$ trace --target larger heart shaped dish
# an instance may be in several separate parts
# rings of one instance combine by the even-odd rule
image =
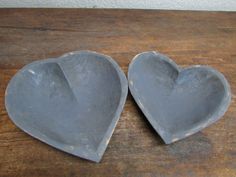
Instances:
[[[167,144],[174,142],[197,132],[218,120],[226,111],[230,103],[231,95],[229,84],[223,75],[209,66],[194,66],[183,69],[179,67],[170,59],[168,57],[156,52],[145,52],[136,56],[130,64],[128,72],[128,78],[130,91],[138,105],[148,120],[164,141]]]
[[[128,85],[126,77],[115,61],[111,58],[107,56],[93,52],[85,51],[80,51],[66,54],[60,58],[37,61],[23,67],[11,80],[7,88],[5,96],[5,104],[9,116],[16,125],[24,131],[34,137],[54,147],[74,155],[97,162],[99,162],[107,146],[123,108],[126,98],[128,90]]]

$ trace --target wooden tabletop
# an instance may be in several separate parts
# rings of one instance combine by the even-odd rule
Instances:
[[[164,177],[168,176],[179,177],[201,176],[206,177],[236,177],[236,62],[236,13],[230,12],[202,12],[180,11],[131,10],[59,9],[0,9],[0,177],[88,177],[111,177],[115,176],[134,177]],[[33,61],[45,58],[56,57],[68,52],[77,50],[92,50],[109,55],[114,58],[126,74],[129,63],[136,54],[145,51],[156,50],[169,56],[181,66],[186,66],[198,64],[210,65],[224,74],[231,85],[232,93],[232,103],[224,117],[214,124],[193,136],[170,145],[165,145],[161,139],[142,114],[129,93],[123,112],[106,151],[100,163],[94,163],[68,154],[55,149],[31,137],[16,127],[8,117],[4,104],[4,92],[11,77],[23,66]]]

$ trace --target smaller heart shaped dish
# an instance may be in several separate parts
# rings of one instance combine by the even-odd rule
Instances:
[[[5,95],[5,105],[9,116],[14,123],[21,129],[30,135],[56,148],[69,153],[92,161],[99,162],[103,155],[111,137],[119,118],[126,100],[128,89],[128,84],[125,75],[116,62],[111,57],[89,51],[70,52],[58,58],[42,60],[34,62],[25,66],[12,78],[7,87]]]
[[[189,136],[199,131],[215,122],[224,115],[231,101],[231,93],[229,84],[223,75],[211,67],[198,65],[186,68],[181,68],[167,56],[156,52],[146,52],[139,54],[134,58],[129,66],[128,75],[129,87],[132,95],[140,108],[150,123],[162,138],[167,145],[171,143]]]

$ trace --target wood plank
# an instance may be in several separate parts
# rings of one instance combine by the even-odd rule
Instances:
[[[181,177],[186,176],[231,177],[236,176],[236,103],[236,12],[201,12],[179,11],[134,10],[82,9],[0,9],[0,160],[0,177],[39,177],[62,176],[72,177],[81,176],[101,176],[105,177],[118,176],[124,176],[129,177],[134,176],[143,177],[170,176]],[[147,121],[129,94],[124,110],[109,144],[101,163],[97,164],[69,155],[53,148],[31,137],[15,126],[9,118],[4,106],[4,94],[7,84],[12,76],[24,65],[39,59],[59,56],[66,52],[77,50],[94,50],[109,55],[115,59],[126,73],[130,62],[135,55],[140,52],[154,50],[167,54],[183,67],[196,64],[205,64],[214,67],[223,73],[230,82],[233,96],[231,106],[223,118],[213,125],[186,139],[167,146],[163,142]]]

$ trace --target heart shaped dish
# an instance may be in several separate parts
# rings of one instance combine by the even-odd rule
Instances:
[[[10,118],[21,129],[32,136],[56,148],[74,155],[97,162],[99,162],[108,144],[121,113],[125,102],[128,90],[128,85],[127,80],[123,72],[115,61],[110,57],[90,51],[80,51],[66,54],[58,58],[37,61],[27,65],[20,70],[11,80],[7,87],[5,95],[5,105]]]
[[[128,75],[129,87],[132,95],[140,108],[148,120],[167,145],[171,143],[189,136],[197,132],[213,123],[223,116],[230,104],[231,96],[230,86],[225,78],[222,74],[210,67],[197,65],[183,69],[166,56],[156,52],[145,52],[138,55],[134,58],[129,66]]]

